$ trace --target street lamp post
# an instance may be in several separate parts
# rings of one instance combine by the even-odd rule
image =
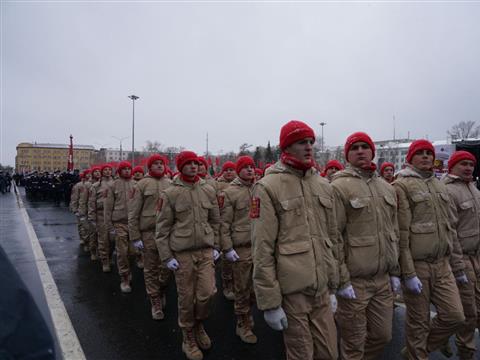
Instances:
[[[132,142],[132,166],[135,166],[135,162],[134,145],[134,138],[135,120],[135,100],[138,100],[139,98],[139,97],[135,95],[131,95],[127,97],[132,100]]]
[[[324,122],[322,122],[318,125],[320,125],[322,130],[322,134],[321,137],[322,135],[321,147],[321,151],[323,154],[324,150],[324,126],[327,124]]]
[[[115,136],[110,136],[113,138],[119,141],[120,149],[120,159],[122,162],[123,158],[122,143],[123,140],[130,138],[128,137],[119,138]]]

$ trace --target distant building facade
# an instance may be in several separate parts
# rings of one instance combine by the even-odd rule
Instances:
[[[97,163],[114,162],[118,162],[124,160],[128,160],[130,157],[131,151],[126,151],[117,149],[107,148],[102,148],[96,152],[95,158],[94,162]]]
[[[56,170],[65,171],[67,167],[69,145],[65,144],[33,143],[24,142],[17,145],[17,154],[15,158],[15,168],[17,172],[42,171],[47,171],[51,172]],[[74,168],[82,170],[90,167],[94,160],[95,156],[95,148],[90,145],[73,145],[73,156]]]

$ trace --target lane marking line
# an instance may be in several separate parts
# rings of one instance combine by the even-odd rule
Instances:
[[[57,337],[62,353],[64,359],[86,360],[86,358],[81,345],[59,293],[58,289],[54,281],[39,241],[20,195],[16,190],[16,185],[15,190],[17,198],[17,203],[20,209],[32,247],[38,272],[41,280],[50,313]]]

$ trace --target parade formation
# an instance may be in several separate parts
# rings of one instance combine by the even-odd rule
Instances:
[[[233,301],[236,320],[235,334],[249,347],[257,343],[251,307],[263,311],[265,321],[274,330],[283,331],[286,359],[377,359],[391,340],[395,299],[400,297],[406,306],[404,359],[428,359],[429,353],[439,350],[450,356],[449,338],[454,335],[459,359],[475,359],[475,329],[479,326],[477,309],[480,305],[480,193],[472,180],[477,158],[465,151],[456,151],[448,162],[448,173],[439,180],[434,173],[435,150],[428,140],[415,140],[409,147],[405,165],[401,170],[386,161],[378,170],[374,162],[375,144],[368,134],[359,131],[347,137],[344,147],[345,164],[331,159],[320,173],[313,159],[314,130],[304,122],[293,120],[281,127],[279,139],[281,154],[279,161],[260,170],[250,156],[239,156],[235,162],[225,162],[218,177],[207,174],[208,161],[191,151],[180,151],[175,160],[176,173],[172,173],[168,158],[160,154],[151,155],[144,166],[133,167],[127,160],[115,165],[105,164],[80,172],[78,181],[71,189],[70,209],[76,216],[81,247],[104,273],[111,272],[112,258],[116,261],[121,293],[132,292],[132,266],[143,269],[146,294],[150,298],[152,320],[161,321],[170,309],[166,307],[166,287],[173,281],[177,287],[178,325],[182,333],[182,350],[188,359],[201,360],[214,343],[204,323],[209,316],[212,299],[220,294]],[[24,181],[28,192],[35,194],[38,188],[57,181],[54,177],[35,175]],[[221,285],[215,281],[215,267],[221,270]],[[431,319],[430,305],[436,309],[436,315]]]

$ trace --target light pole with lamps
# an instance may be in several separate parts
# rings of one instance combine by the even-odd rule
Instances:
[[[120,145],[120,158],[121,162],[123,159],[122,142],[124,140],[130,138],[128,137],[119,138],[115,136],[110,136],[113,138],[119,141]]]
[[[324,151],[324,127],[326,124],[325,122],[322,122],[318,124],[320,125],[322,130],[322,135],[321,135],[322,137],[321,146],[321,150],[322,154]]]
[[[134,138],[135,120],[135,100],[138,100],[139,98],[139,97],[135,95],[131,95],[127,97],[132,100],[132,110],[133,108],[132,117],[132,166],[135,166],[135,162],[134,145]]]

